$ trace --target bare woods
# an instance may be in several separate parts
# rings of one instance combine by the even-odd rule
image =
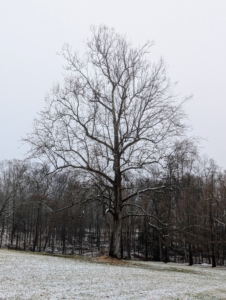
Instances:
[[[152,190],[148,189],[142,196],[138,194],[128,201],[128,205],[123,211],[120,244],[120,257],[130,259],[139,258],[147,260],[186,262],[190,264],[201,262],[223,265],[226,258],[225,222],[226,200],[226,173],[220,171],[212,160],[201,160],[198,156],[194,156],[195,149],[186,148],[189,142],[176,146],[174,153],[166,160],[164,171],[160,176],[158,170],[153,170],[151,178],[133,177],[123,181],[123,187],[136,191],[140,189],[144,190],[151,187],[156,188]],[[113,217],[109,212],[110,203],[107,204],[105,198],[101,196],[101,187],[93,181],[86,181],[75,170],[46,176],[46,167],[36,164],[29,164],[19,161],[1,162],[0,177],[0,246],[15,249],[35,251],[46,251],[57,253],[92,255],[108,254],[112,231],[114,226]]]

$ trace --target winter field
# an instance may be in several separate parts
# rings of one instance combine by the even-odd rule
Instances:
[[[70,258],[36,254],[4,250],[0,250],[0,299],[41,299],[45,300],[50,299],[153,299],[226,299],[226,268],[217,268],[213,269],[208,266],[194,266],[190,267],[183,265],[169,263],[169,264],[150,262],[122,262],[116,263],[107,259]]]

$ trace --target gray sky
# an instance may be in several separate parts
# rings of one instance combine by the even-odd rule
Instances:
[[[20,147],[20,138],[31,130],[32,122],[38,112],[44,105],[44,97],[54,83],[62,80],[63,66],[64,61],[57,54],[61,49],[64,43],[68,43],[82,52],[83,48],[83,42],[90,34],[90,25],[96,25],[105,24],[110,27],[114,27],[117,32],[125,34],[129,37],[135,46],[141,45],[148,40],[154,40],[155,44],[150,54],[150,59],[156,61],[162,56],[168,65],[168,74],[172,81],[179,81],[175,91],[183,97],[193,94],[193,98],[185,107],[193,128],[192,134],[206,139],[201,142],[202,152],[214,159],[222,167],[226,170],[226,74],[226,0],[220,0],[95,0],[0,0],[0,7],[0,139],[1,143],[0,160],[16,158],[23,159],[27,147]]]

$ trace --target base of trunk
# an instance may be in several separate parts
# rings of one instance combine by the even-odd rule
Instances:
[[[121,259],[121,230],[122,224],[121,219],[118,218],[113,220],[113,229],[111,234],[111,238],[109,252],[109,256],[112,257],[116,258]]]

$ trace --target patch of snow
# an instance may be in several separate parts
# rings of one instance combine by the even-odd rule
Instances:
[[[153,299],[218,299],[225,297],[226,291],[226,270],[218,268],[204,268],[196,266],[189,267],[182,264],[167,264],[155,262],[130,262],[124,266],[99,263],[83,259],[72,259],[14,251],[0,250],[0,299],[33,299],[31,300],[46,299],[52,300],[61,299],[111,299],[115,300],[140,299],[148,300]]]

